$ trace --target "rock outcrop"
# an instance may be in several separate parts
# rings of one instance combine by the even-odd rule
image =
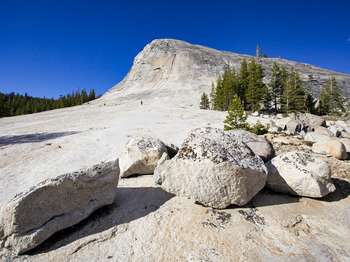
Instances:
[[[176,195],[189,197],[198,202],[206,206],[217,208],[224,208],[232,204],[241,206],[248,202],[264,187],[266,180],[266,168],[262,160],[252,152],[250,148],[227,133],[218,129],[212,128],[200,128],[192,130],[181,146],[179,152],[173,159],[162,162],[155,172],[155,176],[156,182],[160,182],[163,189]]]
[[[138,174],[151,174],[153,173],[158,161],[161,157],[163,153],[167,152],[167,146],[160,140],[150,136],[136,136],[130,138],[126,145],[123,153],[121,154],[119,162],[120,162],[120,177],[126,177]]]
[[[330,168],[326,162],[310,154],[298,152],[287,152],[272,159],[267,165],[269,172],[267,182],[268,187],[277,192],[292,194],[300,196],[314,197],[315,198],[322,197],[334,191],[335,187],[331,181]]]
[[[14,198],[5,206],[1,209],[0,230],[0,246],[4,247],[16,253],[23,253],[37,246],[56,232],[73,225],[88,217],[92,212],[101,207],[113,203],[115,196],[119,175],[119,166],[117,161],[98,164],[90,168],[71,173],[65,174],[52,179],[46,180],[32,188],[28,191],[18,195]]]
[[[204,91],[208,93],[210,92],[212,82],[222,73],[227,65],[228,65],[239,71],[240,64],[243,59],[248,59],[253,58],[250,56],[221,51],[202,46],[191,44],[183,41],[171,39],[157,39],[146,45],[142,51],[136,56],[132,67],[128,74],[122,81],[102,97],[101,101],[105,102],[112,101],[117,101],[121,103],[131,98],[141,100],[153,100],[157,97],[156,103],[159,103],[158,98],[164,102],[179,106],[193,106],[198,107],[200,95]],[[307,87],[310,88],[314,95],[318,96],[320,92],[320,88],[328,79],[330,74],[335,76],[345,96],[350,97],[350,76],[345,74],[333,72],[329,70],[319,68],[311,65],[275,58],[261,58],[261,62],[265,76],[264,82],[268,82],[271,76],[271,69],[274,62],[284,65],[290,71],[293,67],[300,75],[302,80]]]

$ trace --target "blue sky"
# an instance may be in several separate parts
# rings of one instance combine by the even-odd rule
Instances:
[[[122,79],[129,69],[135,56],[145,44],[156,38],[175,38],[224,50],[253,55],[257,42],[262,47],[262,51],[272,57],[278,56],[317,65],[350,74],[350,1],[344,0],[303,1],[299,0],[287,1],[259,1],[255,0],[237,1],[222,0],[208,1],[203,0],[145,1],[70,0],[41,0],[0,0],[0,91],[27,93],[36,96],[56,97],[80,88],[95,88],[100,95]]]

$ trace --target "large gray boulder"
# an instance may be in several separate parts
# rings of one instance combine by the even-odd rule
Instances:
[[[346,152],[350,153],[350,138],[339,138],[339,141],[343,143],[344,147],[345,145]]]
[[[136,136],[130,138],[125,147],[124,151],[120,157],[120,177],[126,177],[137,174],[151,174],[153,173],[158,161],[161,157],[163,153],[168,151],[167,146],[163,142],[156,138],[149,136]]]
[[[286,193],[301,196],[312,197],[317,198],[322,197],[334,191],[335,187],[331,180],[330,169],[327,163],[316,156],[310,154],[299,152],[288,152],[277,156],[270,161],[267,166],[269,172],[267,182],[268,187],[277,192]]]
[[[285,126],[284,129],[287,133],[293,135],[299,133],[303,130],[303,125],[302,121],[293,119],[292,119],[288,121]]]
[[[232,136],[222,130],[208,127],[209,128],[199,128],[192,130],[183,143],[178,153],[173,159],[164,161],[156,168],[154,177],[164,190],[180,196],[187,196],[204,205],[216,208],[224,208],[232,204],[235,204],[240,206],[246,204],[252,198],[264,187],[266,180],[266,168],[261,158],[255,155],[248,146],[236,139],[232,139]]]
[[[55,178],[46,180],[33,187],[27,191],[17,195],[6,205],[1,209],[0,226],[0,246],[4,247],[15,253],[22,253],[34,248],[40,244],[56,232],[76,224],[89,216],[92,212],[101,207],[113,203],[115,196],[119,175],[118,160],[99,164],[87,169],[83,169],[79,171],[62,175]]]
[[[324,135],[329,137],[333,137],[334,136],[333,132],[329,129],[325,127],[321,126],[317,126],[313,128],[312,131],[317,134]]]
[[[322,134],[315,132],[307,132],[305,136],[304,135],[304,140],[308,142],[313,142],[313,143],[326,141],[332,138],[328,135]]]
[[[328,127],[328,129],[332,134],[333,136],[338,137],[342,136],[342,133],[346,133],[343,128],[333,125],[332,125]]]
[[[245,130],[238,129],[236,130],[228,131],[228,133],[232,138],[242,142],[246,144],[255,154],[262,158],[264,162],[265,162],[271,159],[274,155],[274,150],[270,142],[263,136],[259,136],[255,134]]]
[[[309,113],[300,113],[296,115],[296,118],[303,123],[303,126],[308,128],[309,129],[310,129],[321,126],[326,126],[326,122],[324,118],[321,116],[314,115]]]
[[[341,128],[345,131],[349,133],[350,133],[350,124],[349,120],[348,122],[346,122],[342,120],[339,120],[335,121],[335,126],[339,127],[337,128]]]
[[[321,141],[317,142],[312,145],[312,151],[319,154],[329,155],[334,157],[340,160],[343,160],[347,158],[347,153],[346,148],[342,142],[337,139],[328,139],[330,140]]]

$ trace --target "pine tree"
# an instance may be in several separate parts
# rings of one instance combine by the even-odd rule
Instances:
[[[200,105],[200,109],[210,109],[210,105],[208,96],[204,91],[201,97]]]
[[[94,89],[90,89],[89,96],[88,100],[90,101],[95,99],[96,97],[95,90]]]
[[[239,92],[239,80],[233,68],[227,67],[224,72],[218,79],[216,83],[216,87],[212,90],[211,95],[211,99],[212,107],[214,110],[225,111],[227,110],[231,100],[233,96]]]
[[[253,58],[248,65],[248,70],[249,74],[248,81],[248,86],[245,94],[246,98],[247,108],[254,111],[257,111],[261,109],[261,104],[263,101],[267,93],[267,89],[265,84],[263,82],[263,71],[261,65],[257,63]]]
[[[215,93],[215,98],[213,102],[213,108],[214,110],[223,111],[224,109],[224,99],[225,101],[224,94],[223,85],[223,81],[221,76],[220,75],[216,82]]]
[[[270,112],[272,110],[273,102],[273,92],[271,88],[267,86],[266,87],[266,88],[264,92],[263,102],[264,106],[264,110]]]
[[[271,92],[271,99],[273,103],[273,108],[276,114],[278,112],[281,106],[281,99],[283,92],[283,84],[284,86],[283,79],[283,75],[281,74],[285,74],[281,71],[284,70],[280,68],[277,63],[274,63],[272,67],[272,72],[270,84]]]
[[[282,106],[283,112],[289,113],[292,112],[304,112],[307,110],[306,107],[306,94],[305,90],[298,73],[294,70],[288,75],[288,78],[284,90],[282,98]]]
[[[333,76],[328,79],[328,80],[323,87],[321,91],[320,98],[320,109],[321,113],[326,114],[333,114],[337,113],[342,112],[345,110],[344,102],[344,98],[340,89],[337,84],[336,80],[334,76]]]
[[[248,125],[246,121],[246,115],[243,107],[237,95],[234,95],[229,106],[228,111],[228,115],[227,115],[225,120],[224,121],[224,130],[229,130],[242,128],[245,129],[249,126]]]
[[[241,63],[240,67],[239,80],[239,90],[238,95],[240,99],[240,100],[244,107],[246,106],[246,101],[245,94],[248,87],[249,80],[249,76],[248,65],[246,59],[244,59]]]
[[[211,91],[209,97],[210,95],[210,109],[214,110],[214,103],[216,95],[215,93],[216,89],[215,91],[215,86],[213,82],[212,85]]]

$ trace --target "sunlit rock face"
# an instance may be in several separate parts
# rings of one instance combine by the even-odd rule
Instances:
[[[157,39],[146,45],[142,51],[135,57],[133,65],[127,76],[122,81],[103,96],[103,100],[110,100],[116,98],[120,102],[124,101],[128,95],[139,99],[157,99],[162,98],[162,102],[173,101],[177,101],[177,104],[186,105],[198,105],[199,101],[199,96],[203,91],[210,92],[211,85],[220,74],[224,71],[225,67],[230,66],[238,70],[243,59],[250,59],[254,57],[234,53],[221,51],[198,45],[194,45],[183,41],[171,39]],[[313,66],[308,64],[300,63],[279,58],[259,58],[264,70],[265,77],[264,81],[268,82],[271,75],[271,69],[274,62],[284,65],[290,71],[293,67],[299,73],[304,84],[311,90],[314,95],[318,96],[321,88],[330,75],[334,75],[345,96],[350,97],[350,75],[339,73]]]

